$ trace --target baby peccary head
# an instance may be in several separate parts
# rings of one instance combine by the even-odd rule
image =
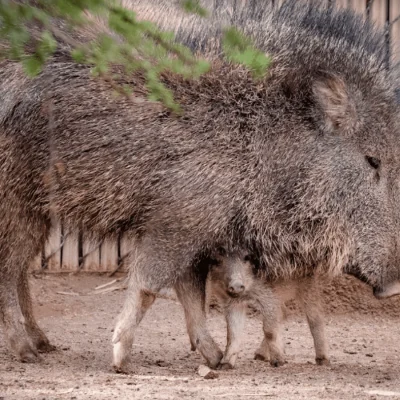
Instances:
[[[254,263],[250,254],[245,251],[239,251],[228,253],[222,249],[218,249],[217,253],[213,258],[213,263],[210,269],[210,278],[213,284],[213,288],[234,298],[245,295],[249,291],[250,291],[255,279],[253,271],[254,267]]]

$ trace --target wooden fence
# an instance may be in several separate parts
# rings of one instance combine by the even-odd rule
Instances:
[[[42,252],[33,263],[32,268],[36,270],[54,272],[71,272],[75,271],[112,272],[125,269],[124,261],[133,244],[127,238],[122,237],[117,240],[106,240],[101,243],[94,243],[87,240],[78,233],[71,233],[65,232],[62,225],[59,223],[54,226],[48,242]],[[388,55],[388,61],[395,65],[400,64],[400,0],[313,0],[320,1],[326,5],[333,5],[339,7],[351,7],[368,19],[375,21],[379,26],[387,29],[387,49],[391,43],[393,53]],[[284,0],[273,0],[278,4]]]

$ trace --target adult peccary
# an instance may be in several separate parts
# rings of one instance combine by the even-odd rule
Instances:
[[[241,349],[243,331],[245,324],[247,307],[250,305],[259,312],[263,322],[264,339],[255,353],[255,359],[269,361],[271,365],[277,367],[285,363],[284,352],[281,330],[284,317],[285,301],[295,299],[299,301],[306,314],[309,327],[313,337],[316,356],[316,364],[321,365],[328,365],[329,361],[324,326],[320,287],[325,283],[323,277],[312,276],[293,280],[280,281],[272,283],[264,280],[260,277],[256,277],[257,273],[256,263],[250,254],[242,251],[229,254],[220,254],[215,257],[215,261],[209,273],[208,282],[209,296],[223,310],[227,324],[227,346],[223,358],[220,363],[221,369],[229,369],[234,367],[238,355]]]
[[[256,82],[246,70],[216,60],[209,74],[194,83],[168,74],[163,77],[165,84],[173,90],[183,109],[182,117],[172,115],[159,105],[146,101],[133,104],[125,98],[115,98],[109,85],[91,78],[88,67],[74,64],[62,49],[55,55],[38,78],[27,80],[19,66],[11,61],[1,62],[0,89],[2,104],[0,111],[0,224],[1,228],[0,311],[11,346],[22,360],[32,360],[36,348],[48,341],[30,316],[29,295],[18,293],[18,281],[49,235],[51,211],[69,225],[101,237],[128,230],[136,235],[137,245],[134,251],[127,299],[114,333],[114,367],[121,370],[132,347],[134,330],[154,300],[154,293],[162,287],[174,286],[185,310],[190,339],[212,366],[217,366],[223,355],[206,330],[204,311],[205,282],[208,270],[198,259],[219,244],[228,249],[247,248],[256,253],[267,276],[283,278],[300,277],[320,269],[331,274],[346,272],[354,274],[374,287],[376,295],[385,296],[398,293],[398,197],[399,147],[395,117],[397,111],[390,78],[384,68],[383,36],[349,12],[324,11],[291,2],[267,16],[263,27],[249,24],[248,31],[254,33],[255,43],[271,55],[273,62],[267,78]],[[137,74],[125,79],[140,94],[146,91],[142,76]],[[206,29],[205,35],[214,35],[214,31]],[[200,38],[201,28],[192,37]]]

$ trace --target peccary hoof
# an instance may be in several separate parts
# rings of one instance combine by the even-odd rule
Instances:
[[[125,368],[121,366],[119,366],[113,365],[113,369],[115,373],[120,374],[128,374],[128,370]]]
[[[55,351],[57,349],[56,346],[52,345],[47,339],[45,340],[40,340],[37,344],[36,342],[36,347],[39,353],[47,353]]]
[[[329,366],[330,364],[330,360],[328,358],[322,357],[324,358],[316,358],[316,364],[322,366]]]
[[[197,350],[195,349],[197,349],[195,345],[192,344],[191,347],[191,351],[193,352]]]
[[[212,360],[208,360],[207,365],[212,369],[216,369],[218,368],[223,357],[223,353],[220,351],[219,351],[216,357]]]
[[[42,360],[41,359],[35,351],[29,346],[25,346],[22,350],[19,351],[19,360],[23,363],[34,363],[39,362]]]
[[[263,355],[259,353],[256,353],[254,356],[254,360],[264,361],[268,361],[268,359]]]
[[[231,363],[227,362],[222,362],[224,363],[220,363],[218,367],[219,370],[230,370],[234,368],[234,367]]]
[[[270,362],[271,366],[276,368],[282,366],[286,363],[284,360],[278,360],[274,359],[276,360],[271,360]]]

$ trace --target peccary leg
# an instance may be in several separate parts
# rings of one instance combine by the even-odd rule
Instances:
[[[176,293],[184,309],[188,333],[190,338],[190,341],[204,357],[211,368],[217,368],[223,356],[222,352],[212,338],[209,333],[206,326],[206,315],[205,311],[206,297],[206,276],[200,276],[190,273],[180,279],[175,286]]]
[[[262,308],[261,313],[263,320],[264,339],[255,354],[255,359],[265,361],[269,361],[272,366],[277,367],[282,365],[285,363],[283,345],[281,331],[283,316],[282,308],[280,304],[274,302],[262,304],[264,307]]]
[[[12,222],[6,216],[6,212],[0,208],[0,229],[4,229],[0,233],[0,319],[3,323],[5,334],[9,341],[11,348],[22,362],[33,362],[38,359],[36,346],[42,340],[48,343],[47,339],[34,320],[28,283],[27,272],[29,264],[46,240],[49,228],[49,222],[45,219],[33,219],[31,214],[30,219],[22,219],[13,225],[12,229],[5,230]]]
[[[155,301],[155,294],[144,289],[143,285],[140,284],[137,276],[133,276],[130,280],[126,299],[121,314],[119,315],[118,322],[114,331],[113,340],[114,349],[113,350],[113,366],[116,372],[125,372],[125,368],[129,358],[134,339],[134,334],[137,327],[143,318],[146,312]]]
[[[13,351],[19,358],[23,362],[35,362],[37,359],[37,354],[36,349],[30,339],[25,328],[25,319],[22,313],[18,299],[17,284],[18,282],[16,274],[11,273],[9,269],[2,267],[0,270],[0,319],[3,324],[5,334]]]
[[[324,315],[320,301],[320,293],[317,284],[314,280],[310,280],[302,289],[300,298],[303,304],[310,330],[313,337],[314,344],[316,355],[316,361],[317,365],[330,365],[328,354],[324,320],[323,315]]]
[[[241,340],[245,324],[246,316],[246,303],[236,303],[229,307],[226,313],[227,327],[227,345],[224,356],[221,362],[220,367],[222,369],[232,369],[235,365],[238,354],[241,348]]]
[[[308,322],[311,333],[313,337],[316,355],[316,363],[319,365],[330,365],[328,354],[325,334],[324,321],[322,316],[319,312],[319,310],[307,307],[306,312]]]
[[[34,345],[39,352],[49,352],[55,350],[55,346],[51,345],[47,337],[39,327],[34,318],[32,307],[32,303],[28,279],[28,273],[27,268],[23,268],[20,274],[18,282],[18,296],[19,302],[25,321],[26,329]]]

